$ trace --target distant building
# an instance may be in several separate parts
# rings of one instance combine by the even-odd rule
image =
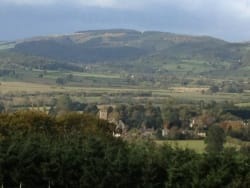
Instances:
[[[165,128],[163,128],[162,131],[162,136],[164,137],[168,136],[169,132],[169,129]]]
[[[109,116],[108,116],[110,112],[110,111],[114,108],[116,107],[113,105],[98,105],[97,107],[99,110],[99,119],[108,120]]]
[[[224,122],[220,123],[220,128],[221,126],[224,130],[228,131],[226,130],[238,130],[248,125],[247,122],[245,122],[241,120],[230,120],[226,121],[222,121]]]
[[[118,116],[117,118],[115,114],[114,116],[113,110],[114,110],[116,106],[112,105],[98,105],[99,113],[99,119],[106,120],[110,123],[112,123],[116,125],[116,127],[113,133],[113,136],[116,137],[120,137],[126,134],[127,130],[127,127],[123,121],[118,119]]]
[[[206,136],[206,132],[198,132],[197,135],[198,136],[202,138],[205,138]]]
[[[103,108],[99,110],[99,118],[104,120],[108,120],[108,110],[104,108]]]

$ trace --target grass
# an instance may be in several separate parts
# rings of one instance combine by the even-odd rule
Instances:
[[[241,107],[250,107],[250,102],[245,102],[247,103],[240,103],[236,104],[236,106]]]
[[[3,43],[1,44],[0,42],[0,50],[4,50],[8,49],[13,48],[15,47],[15,43]]]
[[[136,94],[142,92],[152,92],[152,97],[148,96],[142,98],[146,98],[149,100],[162,100],[166,99],[170,96],[180,100],[184,99],[188,101],[197,101],[201,100],[208,101],[212,100],[221,101],[230,100],[228,101],[233,101],[241,106],[249,106],[249,97],[246,93],[240,94],[231,94],[223,93],[211,95],[207,94],[201,94],[200,90],[207,88],[190,88],[178,87],[167,89],[154,89],[134,87],[129,86],[125,87],[114,87],[106,86],[108,87],[88,86],[84,86],[84,84],[75,86],[67,85],[60,86],[48,80],[47,84],[43,83],[35,83],[11,81],[1,81],[0,90],[2,94],[12,92],[12,93],[21,92],[32,93],[36,92],[45,93],[62,92],[69,93],[80,93],[78,92],[87,93],[98,93],[108,95],[118,95],[122,93],[128,93],[128,92]]]
[[[68,92],[84,92],[93,93],[91,92],[97,93],[101,93],[112,94],[116,93],[117,94],[127,92],[140,92],[140,90],[139,89],[129,88],[120,88],[100,87],[94,87],[70,86],[64,85],[66,86],[60,86],[53,84],[49,85],[49,84],[21,82],[2,81],[0,86],[0,90],[2,93],[15,92],[17,91],[30,93],[37,92]]]
[[[203,140],[167,140],[161,141],[157,140],[156,143],[159,144],[168,144],[172,146],[173,147],[179,147],[183,149],[189,149],[193,150],[198,153],[204,153],[206,145]],[[243,145],[250,145],[250,142],[243,142],[239,140],[236,140],[232,141],[232,139],[227,139],[227,141],[224,145],[224,147],[228,148],[229,147],[233,147],[237,149],[240,149],[240,146]]]
[[[53,71],[49,70],[45,72],[38,69],[28,70],[24,69],[16,70],[17,77],[0,77],[0,93],[5,94],[10,94],[15,97],[15,94],[20,94],[22,91],[28,94],[39,93],[45,93],[52,94],[56,92],[63,92],[71,95],[72,97],[81,93],[88,93],[87,97],[85,98],[87,102],[106,102],[101,96],[106,96],[112,100],[114,99],[116,103],[121,103],[130,101],[141,102],[150,101],[156,104],[162,105],[170,96],[180,101],[186,102],[203,100],[204,101],[215,101],[220,102],[225,100],[234,102],[240,106],[248,106],[249,102],[250,92],[245,91],[244,93],[238,94],[226,93],[206,94],[208,93],[202,94],[202,90],[206,91],[209,86],[202,86],[194,85],[186,87],[177,84],[170,87],[154,88],[147,84],[138,83],[137,85],[132,85],[127,82],[126,79],[121,77],[120,74],[96,73],[73,72],[69,71]],[[73,74],[73,81],[68,81],[65,85],[61,86],[56,84],[56,79],[59,77],[65,77],[70,74]],[[152,96],[140,96],[137,94],[144,93],[152,93]],[[43,73],[43,77],[38,76]],[[94,95],[97,93],[101,95]],[[125,98],[121,98],[122,95]]]
[[[183,149],[191,149],[197,152],[198,153],[203,153],[205,150],[205,144],[203,140],[167,140],[165,141],[156,141],[157,144],[168,144],[172,146],[173,147],[179,147]]]
[[[210,70],[214,70],[215,68],[211,65],[207,64],[209,63],[205,61],[191,60],[184,60],[182,61],[177,63],[175,62],[171,62],[163,66],[163,70],[164,69],[175,72],[181,72],[186,73],[184,72],[192,71],[193,73],[197,73],[206,72]]]
[[[49,85],[41,84],[30,83],[24,82],[1,82],[0,89],[0,90],[2,93],[15,92],[25,92],[29,93],[40,92],[59,91],[64,91],[64,88],[60,87],[53,87]]]
[[[84,73],[72,72],[72,75],[75,76],[85,77],[100,78],[112,78],[110,79],[120,78],[120,75],[116,74],[109,74],[111,75],[105,74],[90,73]]]

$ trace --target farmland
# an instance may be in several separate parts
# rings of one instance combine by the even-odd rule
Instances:
[[[215,94],[203,93],[200,91],[206,91],[209,89],[205,87],[172,87],[163,89],[139,87],[131,86],[127,85],[122,87],[109,87],[85,86],[80,83],[74,83],[70,84],[60,85],[53,83],[51,79],[47,79],[48,84],[43,83],[39,80],[37,83],[24,81],[20,82],[14,81],[1,81],[0,90],[1,94],[10,94],[15,95],[23,93],[27,95],[42,94],[65,93],[71,94],[72,96],[80,94],[88,94],[85,98],[86,102],[90,99],[95,96],[99,97],[99,99],[97,98],[96,102],[101,102],[100,97],[105,96],[111,99],[111,101],[119,96],[128,97],[133,100],[139,100],[146,99],[159,104],[169,97],[173,97],[178,100],[187,101],[210,101],[214,100],[219,102],[228,100],[240,105],[241,106],[248,106],[249,102],[250,93],[242,93],[238,94],[230,93],[221,93]],[[97,77],[103,79],[102,75],[95,75],[87,74],[88,78],[92,79]],[[55,75],[49,75],[44,78],[46,79],[50,77],[55,80]],[[84,78],[87,75],[83,74]]]

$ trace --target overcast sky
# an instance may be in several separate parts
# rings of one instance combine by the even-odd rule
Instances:
[[[250,0],[0,0],[0,40],[12,40],[36,36],[56,34],[66,34],[81,30],[120,28],[136,29],[141,31],[150,30],[164,31],[178,33],[197,35],[208,35],[224,39],[230,41],[250,41]]]

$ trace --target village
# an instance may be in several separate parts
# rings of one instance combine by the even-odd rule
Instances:
[[[249,120],[224,120],[216,123],[216,117],[202,115],[191,118],[185,121],[188,122],[179,122],[179,126],[177,122],[162,121],[162,124],[158,126],[151,125],[147,125],[143,124],[137,128],[128,128],[132,126],[126,124],[123,120],[119,118],[119,115],[115,111],[116,105],[98,105],[99,112],[98,113],[99,119],[106,120],[110,123],[115,124],[115,129],[113,133],[114,137],[128,138],[129,137],[139,137],[143,138],[162,139],[203,139],[206,137],[209,127],[215,124],[219,125],[226,133],[235,136],[240,136],[241,132],[246,132],[244,133],[249,134],[250,128],[249,124]]]

